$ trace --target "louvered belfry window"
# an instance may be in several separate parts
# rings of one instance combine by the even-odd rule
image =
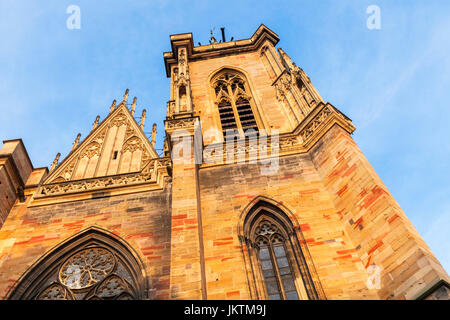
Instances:
[[[235,72],[227,70],[216,77],[213,82],[213,85],[216,97],[216,104],[217,104],[224,138],[232,133],[235,136],[242,136],[254,134],[258,133],[258,126],[254,116],[251,104],[251,97],[249,88],[243,76]]]

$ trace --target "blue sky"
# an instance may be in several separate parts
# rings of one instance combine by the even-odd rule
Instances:
[[[207,43],[210,29],[216,27],[216,36],[220,39],[220,27],[225,26],[228,38],[242,39],[250,37],[262,22],[280,36],[280,45],[309,76],[323,98],[331,103],[352,119],[357,129],[354,138],[375,169],[445,268],[450,271],[450,143],[450,89],[450,1],[311,0],[271,1],[160,1],[0,0],[0,100],[0,140],[22,138],[35,167],[49,166],[57,152],[67,155],[78,132],[86,137],[96,116],[106,117],[113,99],[121,99],[125,89],[130,87],[130,97],[138,96],[137,114],[147,108],[146,131],[150,132],[152,122],[159,124],[157,147],[161,148],[166,102],[169,97],[169,80],[165,77],[162,52],[170,50],[169,34],[193,32],[195,42]],[[81,30],[66,29],[67,7],[74,4],[81,8]],[[366,26],[368,5],[378,5],[381,10],[381,30],[369,30]]]

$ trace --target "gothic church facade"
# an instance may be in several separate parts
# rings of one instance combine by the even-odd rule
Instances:
[[[58,155],[50,168],[34,168],[21,139],[4,141],[0,153],[0,298],[5,299],[379,299],[444,299],[449,297],[448,275],[350,136],[355,129],[350,119],[320,96],[307,76],[278,45],[279,36],[262,24],[249,39],[217,42],[213,37],[210,44],[194,46],[192,33],[170,35],[171,51],[164,53],[166,75],[172,80],[164,128],[166,135],[163,154],[159,155],[155,148],[156,124],[149,140],[144,133],[145,109],[138,123],[135,119],[136,98],[128,104],[128,89],[121,102],[114,101],[105,119],[97,117],[89,134],[83,139],[78,135],[69,154],[61,162]]]

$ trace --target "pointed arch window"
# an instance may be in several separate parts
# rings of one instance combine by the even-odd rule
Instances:
[[[256,110],[254,105],[249,86],[244,76],[239,73],[232,70],[224,70],[212,79],[212,85],[215,95],[215,101],[218,108],[223,135],[225,137],[229,134],[234,134],[235,136],[242,137],[249,135],[256,134],[262,126],[255,116],[254,110]]]
[[[313,299],[326,299],[307,249],[298,240],[298,232],[294,228],[291,221],[285,213],[277,206],[265,201],[260,201],[251,208],[242,221],[239,228],[241,242],[244,246],[244,258],[248,269],[250,288],[253,297],[257,299],[284,300]]]
[[[92,229],[60,246],[48,254],[25,274],[9,297],[14,300],[128,300],[143,299],[145,295],[145,281],[142,275],[142,265],[137,261],[132,253],[117,239],[96,229]]]
[[[286,240],[278,226],[272,221],[265,218],[261,220],[255,230],[256,240],[255,242],[268,296],[269,300],[298,300],[299,298],[294,281],[293,275],[292,266],[288,259],[286,251]]]

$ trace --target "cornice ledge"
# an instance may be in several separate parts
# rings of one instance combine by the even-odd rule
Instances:
[[[163,53],[163,57],[166,71],[166,76],[170,78],[171,65],[177,63],[176,52],[176,45],[177,41],[188,48],[188,57],[190,61],[200,60],[202,59],[209,58],[258,50],[266,40],[270,42],[275,46],[279,42],[279,38],[277,34],[263,24],[261,24],[252,36],[247,39],[237,40],[198,46],[194,46],[193,43],[192,33],[174,35],[170,35],[172,51]]]
[[[180,130],[185,130],[191,132],[193,132],[193,130],[197,129],[200,124],[200,120],[198,116],[189,116],[184,118],[168,119],[164,120],[165,128],[166,132],[170,135],[172,135],[175,131]]]
[[[257,51],[261,47],[266,39],[274,45],[278,43],[279,39],[272,34],[265,31],[255,34],[250,39],[246,39],[226,42],[194,47],[193,54],[189,58],[191,61],[225,55],[234,54],[251,51]]]
[[[321,103],[310,113],[306,117],[293,132],[295,135],[299,135],[303,141],[303,148],[307,151],[313,147],[336,123],[339,126],[350,134],[354,132],[355,128],[350,119],[332,105],[329,103]]]
[[[309,113],[296,129],[289,133],[280,134],[275,141],[276,147],[273,143],[271,134],[266,137],[267,149],[272,149],[272,147],[279,148],[278,156],[306,153],[336,124],[351,135],[355,129],[350,119],[329,103],[319,103],[317,107]],[[227,150],[225,142],[221,142],[210,144],[204,147],[218,152],[213,155],[204,156],[206,162],[202,164],[201,168],[205,168],[218,165],[238,163],[238,161],[227,162],[226,153],[230,152],[234,154],[240,153],[245,155],[246,160],[262,160],[259,156],[250,157],[251,151],[251,147],[248,140],[242,139],[237,142],[238,147],[233,146],[232,150]],[[265,157],[271,157],[271,155],[266,155]]]
[[[169,175],[172,165],[170,157],[156,158],[149,161],[140,172],[129,173],[107,176],[45,184],[40,185],[37,189],[30,206],[37,206],[47,204],[64,202],[90,199],[95,198],[95,195],[103,192],[112,195],[126,194],[131,192],[146,191],[156,189],[162,189],[164,186],[164,178]]]

